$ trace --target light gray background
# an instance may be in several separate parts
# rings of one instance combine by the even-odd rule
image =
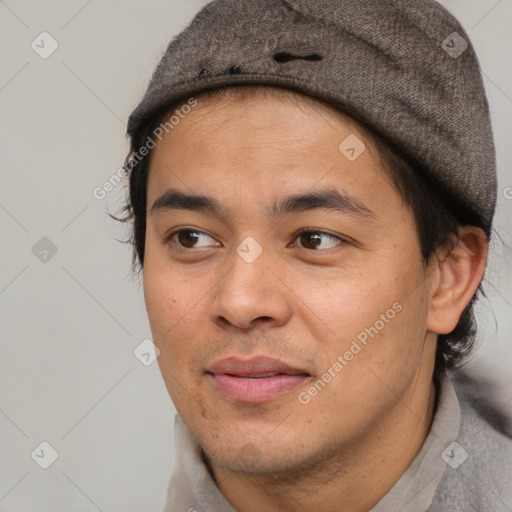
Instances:
[[[106,216],[107,208],[114,213],[122,203],[124,188],[119,184],[102,202],[93,197],[93,190],[111,177],[122,164],[128,148],[124,134],[127,117],[143,93],[153,69],[171,37],[181,30],[205,2],[201,0],[70,0],[64,1],[0,0],[0,109],[1,113],[0,260],[0,510],[5,512],[38,511],[161,511],[173,462],[172,425],[174,411],[156,364],[146,367],[132,354],[136,346],[150,335],[140,285],[130,277],[130,248],[115,241],[127,234]],[[500,384],[499,406],[510,410],[512,395],[511,357],[512,305],[510,261],[512,200],[505,199],[506,187],[512,187],[512,73],[510,68],[512,0],[447,0],[443,2],[464,24],[480,57],[493,118],[499,168],[499,214],[496,227],[504,243],[497,241],[486,281],[488,297],[480,309],[479,320],[483,328],[481,346],[470,365],[473,371],[495,378]],[[30,456],[42,441],[50,442],[60,456],[48,470],[41,469]],[[60,46],[48,59],[42,59],[31,47],[31,43],[42,31],[48,31]],[[59,251],[42,263],[31,250],[42,237],[48,237]]]

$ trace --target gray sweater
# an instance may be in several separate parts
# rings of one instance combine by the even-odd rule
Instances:
[[[447,466],[438,485],[428,512],[476,511],[485,512],[512,512],[512,437],[510,417],[505,412],[512,402],[502,404],[501,409],[494,409],[485,399],[478,396],[478,383],[464,377],[454,382],[458,394],[461,411],[461,423],[457,442],[468,451],[468,459],[456,469]]]
[[[493,410],[486,401],[478,398],[477,386],[470,378],[444,375],[440,381],[437,406],[431,429],[420,451],[407,470],[393,487],[370,512],[472,512],[512,512],[512,439],[510,428],[498,410]],[[212,479],[201,457],[200,447],[180,417],[176,415],[174,432],[176,453],[175,465],[168,489],[165,512],[236,512],[222,494]]]

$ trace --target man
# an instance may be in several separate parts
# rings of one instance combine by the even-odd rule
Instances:
[[[463,29],[446,10],[433,1],[219,0],[209,3],[170,44],[128,126],[132,149],[126,164],[131,176],[127,219],[133,221],[134,258],[143,270],[145,300],[162,375],[178,413],[175,426],[176,462],[167,497],[166,511],[383,511],[512,510],[512,442],[494,416],[482,418],[457,382],[455,369],[471,350],[474,334],[472,309],[484,272],[496,200],[495,156],[487,103],[474,51]]]

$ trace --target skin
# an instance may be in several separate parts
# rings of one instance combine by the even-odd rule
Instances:
[[[370,145],[352,163],[338,149],[339,144],[351,133],[365,140],[358,127],[323,105],[297,102],[277,94],[234,100],[202,101],[156,146],[151,160],[148,184],[148,207],[144,270],[144,292],[153,338],[160,351],[159,364],[166,386],[178,412],[205,452],[219,488],[237,511],[368,511],[392,488],[419,451],[429,430],[434,412],[435,390],[432,380],[437,334],[451,332],[476,289],[484,269],[487,246],[482,230],[468,227],[460,230],[461,242],[456,241],[424,266],[412,212],[402,201]],[[261,404],[239,403],[218,393],[205,373],[207,366],[226,356],[272,355],[312,375],[300,387]],[[324,189],[335,189],[363,204],[372,214],[316,209],[271,218],[265,210],[281,197]],[[308,404],[299,403],[298,394],[305,391],[350,348],[351,342],[397,303],[403,307]],[[226,210],[219,216],[210,212],[151,207],[168,189],[214,197]],[[264,249],[253,263],[246,263],[235,250],[250,235]],[[200,232],[197,239],[165,237],[179,228]],[[306,228],[318,238],[297,234]]]

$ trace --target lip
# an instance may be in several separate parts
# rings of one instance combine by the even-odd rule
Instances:
[[[252,403],[262,403],[268,401],[301,385],[307,379],[312,376],[303,368],[293,366],[278,359],[266,356],[255,356],[248,359],[244,359],[237,357],[230,357],[217,361],[206,369],[206,373],[215,388],[226,397],[239,402]],[[268,376],[256,377],[263,374],[275,374]]]

